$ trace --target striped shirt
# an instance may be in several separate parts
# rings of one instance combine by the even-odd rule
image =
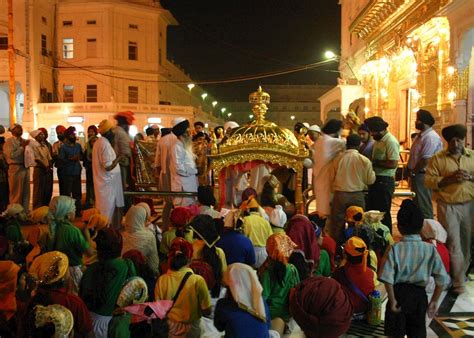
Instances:
[[[429,277],[433,276],[437,286],[448,286],[450,279],[445,269],[441,259],[434,245],[422,241],[420,235],[405,235],[400,242],[394,245],[390,250],[379,276],[380,281],[394,285],[404,283],[425,287],[429,281]]]

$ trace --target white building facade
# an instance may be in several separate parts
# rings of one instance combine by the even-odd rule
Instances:
[[[130,1],[110,0],[99,1],[85,0],[14,0],[14,46],[17,50],[15,66],[15,76],[17,83],[17,117],[29,130],[43,126],[54,134],[54,127],[59,124],[75,126],[81,134],[89,125],[96,124],[105,118],[111,118],[117,111],[130,110],[136,114],[135,129],[140,132],[149,124],[157,124],[170,127],[172,118],[182,116],[191,120],[200,119],[213,125],[217,123],[215,118],[208,114],[210,103],[205,102],[200,95],[201,88],[188,89],[187,84],[193,82],[187,74],[167,59],[167,26],[178,24],[171,13],[160,6],[159,1],[143,0]],[[1,123],[8,124],[8,64],[7,51],[0,46],[0,95]],[[0,42],[4,41],[7,35],[6,14],[0,16]],[[6,0],[0,0],[0,8],[7,8]]]

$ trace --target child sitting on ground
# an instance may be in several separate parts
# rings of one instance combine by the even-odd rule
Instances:
[[[400,242],[392,246],[378,278],[385,284],[389,300],[385,315],[385,335],[399,337],[406,335],[410,337],[426,337],[426,312],[431,319],[435,315],[442,290],[449,285],[449,277],[434,246],[428,243],[423,242],[419,234],[423,225],[423,216],[412,200],[406,199],[402,203],[397,216],[399,232],[404,236]],[[433,295],[429,304],[425,288],[431,275],[435,278],[436,285]]]
[[[369,243],[366,242],[369,248],[375,251],[379,264],[384,256],[386,252],[394,242],[393,238],[388,227],[381,222],[384,216],[384,212],[380,212],[375,210],[371,210],[364,213],[362,220],[362,224],[356,228],[357,230],[355,235],[364,239],[364,240],[368,239]],[[380,269],[380,264],[377,268]]]
[[[318,238],[318,242],[320,246],[320,248],[325,250],[328,253],[332,272],[335,268],[335,260],[337,245],[334,239],[330,235],[325,232],[326,218],[321,218],[317,212],[314,212],[308,215],[309,220],[314,224],[316,224],[321,230],[321,234]]]
[[[369,251],[364,241],[360,237],[353,236],[345,243],[344,250],[344,260],[342,266],[336,269],[333,274],[333,278],[337,280],[348,292],[353,308],[354,314],[366,313],[369,308],[369,302],[368,295],[374,291],[376,285],[377,275],[372,269],[368,268]]]
[[[345,218],[347,225],[346,229],[344,231],[344,239],[345,243],[350,237],[355,236],[355,234],[357,231],[356,227],[361,225],[364,212],[363,208],[362,208],[358,206],[351,206],[346,209]]]

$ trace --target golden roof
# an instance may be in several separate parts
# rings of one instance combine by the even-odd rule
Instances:
[[[214,168],[255,160],[261,160],[267,162],[271,162],[292,167],[298,166],[296,165],[309,155],[304,146],[304,135],[300,141],[290,130],[280,127],[274,123],[265,120],[265,116],[270,102],[270,95],[263,91],[260,86],[257,91],[249,94],[249,102],[252,106],[252,110],[256,120],[244,125],[233,129],[228,137],[223,139],[220,145],[213,144],[211,155],[214,162]]]

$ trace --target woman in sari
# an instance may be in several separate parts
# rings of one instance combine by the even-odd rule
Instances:
[[[84,226],[81,230],[72,224],[75,217],[76,210],[75,201],[73,198],[66,196],[57,196],[52,199],[49,206],[49,236],[48,251],[59,251],[65,254],[69,260],[69,272],[74,285],[75,292],[77,292],[82,276],[83,254],[90,256],[94,255],[90,243],[91,239],[87,226]]]
[[[130,208],[126,214],[124,223],[125,227],[125,231],[122,233],[123,239],[123,245],[122,254],[130,250],[139,250],[146,258],[148,266],[155,275],[159,275],[159,260],[156,239],[153,233],[145,227],[147,220],[147,212],[145,208],[135,205]]]
[[[268,302],[272,321],[272,329],[277,331],[282,335],[285,327],[285,323],[289,321],[290,315],[288,305],[288,299],[290,290],[300,282],[299,272],[294,265],[288,262],[289,258],[297,246],[285,233],[277,233],[269,237],[266,244],[266,249],[268,253],[268,258],[260,270],[260,278],[263,288],[263,298]]]

